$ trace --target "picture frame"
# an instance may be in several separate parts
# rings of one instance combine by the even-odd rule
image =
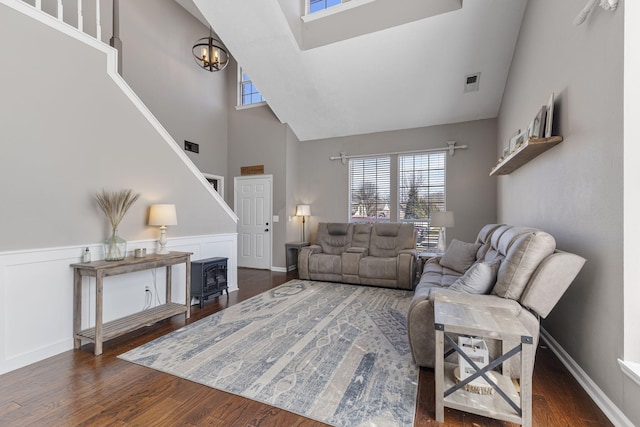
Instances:
[[[513,146],[514,148],[515,144],[512,144],[513,139],[521,133],[521,129],[518,129],[510,135],[506,145],[503,150],[503,157],[505,157],[506,158],[513,150]]]
[[[550,96],[549,100],[546,106],[546,117],[544,129],[545,129],[544,134],[544,138],[549,138],[552,136],[553,126],[554,104],[554,93],[552,92]]]
[[[547,106],[543,105],[538,111],[536,115],[532,120],[528,128],[527,133],[527,138],[544,138],[545,132],[545,121]]]
[[[511,139],[509,143],[509,149],[510,153],[513,153],[521,144],[525,142],[525,141],[528,137],[528,129],[519,133],[513,137]]]

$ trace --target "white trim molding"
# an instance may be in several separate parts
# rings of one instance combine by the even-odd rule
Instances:
[[[640,363],[631,362],[620,359],[617,359],[622,372],[635,382],[640,387]]]
[[[587,393],[615,426],[626,427],[634,427],[634,425],[614,403],[609,398],[588,375],[577,363],[544,328],[541,327],[540,332],[542,339],[558,358]]]
[[[73,350],[73,270],[69,264],[80,262],[85,248],[89,248],[93,260],[102,259],[103,248],[101,244],[92,243],[65,247],[32,249],[6,252],[0,252],[0,332],[0,375],[66,351]],[[105,281],[103,314],[105,321],[116,319],[142,310],[148,302],[146,298],[147,288],[152,292],[152,306],[164,302],[165,268],[161,268],[111,277]],[[238,291],[237,274],[237,233],[221,234],[169,238],[167,246],[170,250],[192,252],[191,260],[215,257],[228,257],[228,292]],[[82,328],[92,326],[95,319],[95,278],[84,277],[83,281],[82,306]],[[185,301],[185,265],[175,265],[172,283],[172,300]],[[127,249],[130,253],[139,248],[146,248],[149,253],[155,251],[157,240],[128,241]]]

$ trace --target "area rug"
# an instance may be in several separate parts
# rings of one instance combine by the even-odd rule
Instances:
[[[335,426],[412,426],[415,413],[418,377],[418,369],[412,361],[407,336],[406,313],[413,292],[398,290],[312,281],[292,280],[278,287],[205,318],[119,356],[123,359],[221,390],[284,409],[303,416]]]

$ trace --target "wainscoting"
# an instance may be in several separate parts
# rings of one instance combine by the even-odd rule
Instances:
[[[84,248],[89,246],[93,260],[101,259],[103,250],[100,244],[55,248],[47,248],[0,253],[0,347],[0,375],[73,348],[72,326],[73,318],[73,271],[68,265],[81,261]],[[165,268],[105,278],[103,317],[105,321],[116,319],[142,310],[146,305],[154,306],[165,302]],[[229,292],[237,290],[237,233],[197,236],[169,239],[167,246],[169,250],[192,252],[192,260],[219,256],[228,258],[228,276]],[[95,279],[83,278],[82,329],[94,324]],[[185,293],[184,264],[173,269],[172,295],[173,301],[184,301]],[[148,253],[155,251],[156,240],[129,242],[127,250],[131,254],[135,248],[146,248]],[[144,289],[148,287],[151,291],[151,298]]]

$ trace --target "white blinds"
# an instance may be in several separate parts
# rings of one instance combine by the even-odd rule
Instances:
[[[349,160],[350,176],[350,221],[389,221],[390,210],[389,206],[390,196],[390,156],[379,157],[355,159]]]

